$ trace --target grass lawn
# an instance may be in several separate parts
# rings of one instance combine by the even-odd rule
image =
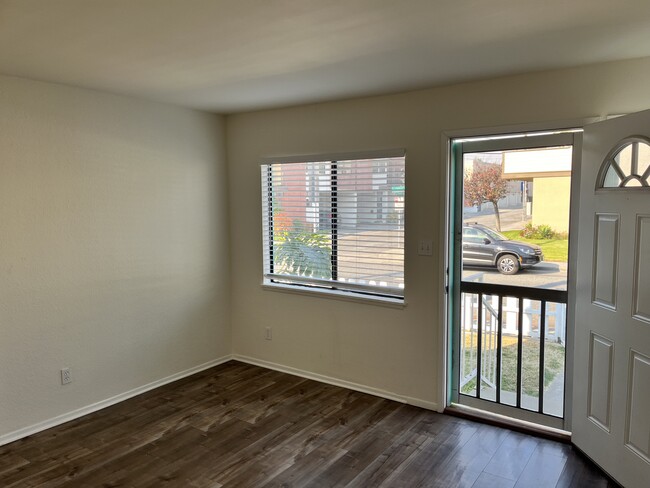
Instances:
[[[522,389],[524,393],[536,397],[538,396],[539,376],[539,340],[535,339],[525,339],[523,343],[522,366]],[[561,345],[547,342],[545,345],[545,365],[544,384],[546,388],[555,377],[563,372],[564,368],[564,360],[565,348]],[[517,345],[512,345],[503,348],[502,353],[503,360],[502,365],[502,386],[504,390],[511,391],[516,391],[516,383]]]
[[[520,236],[520,230],[514,230],[512,231],[502,231],[501,233],[510,239],[533,244],[539,245],[542,249],[545,261],[564,262],[568,262],[568,239],[528,239]]]
[[[528,338],[523,340],[522,369],[522,393],[535,397],[539,396],[538,388],[539,384],[539,339]],[[504,336],[502,351],[502,373],[501,382],[502,390],[516,392],[517,378],[517,346],[516,339],[511,341]],[[558,374],[563,374],[564,369],[565,349],[562,345],[549,342],[545,342],[545,357],[544,386],[548,386]],[[465,352],[465,366],[468,371],[462,372],[465,374],[469,373],[469,369],[476,366],[469,363],[471,355],[468,343]],[[476,388],[476,380],[474,379],[462,387],[462,393],[468,393]],[[476,356],[476,349],[473,349],[473,356]]]

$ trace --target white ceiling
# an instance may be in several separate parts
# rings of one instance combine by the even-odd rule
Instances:
[[[650,0],[0,0],[0,73],[109,91],[224,113],[406,90],[447,83],[514,73],[629,58],[650,56]]]

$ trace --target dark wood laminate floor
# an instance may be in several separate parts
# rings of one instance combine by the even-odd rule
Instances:
[[[447,416],[373,396],[233,361],[57,427],[0,448],[0,487],[306,487],[590,487],[615,486],[595,466],[569,446],[454,417]]]

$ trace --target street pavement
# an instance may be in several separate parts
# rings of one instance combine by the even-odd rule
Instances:
[[[496,268],[482,267],[464,267],[462,274],[462,280],[465,281],[517,286],[541,288],[546,289],[563,290],[567,290],[567,263],[549,262],[542,262],[532,267],[520,271],[514,275],[505,275],[498,272]]]
[[[502,231],[517,230],[522,230],[529,221],[530,223],[530,217],[525,217],[522,208],[511,209],[505,208],[499,210]],[[493,209],[489,206],[485,205],[485,209],[479,213],[464,213],[463,218],[464,221],[470,223],[477,223],[491,228],[496,230],[496,220]]]

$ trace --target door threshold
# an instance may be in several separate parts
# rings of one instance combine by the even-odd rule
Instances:
[[[530,422],[478,409],[464,405],[453,403],[444,409],[444,413],[450,415],[509,429],[515,431],[526,434],[565,443],[571,443],[571,432]]]

